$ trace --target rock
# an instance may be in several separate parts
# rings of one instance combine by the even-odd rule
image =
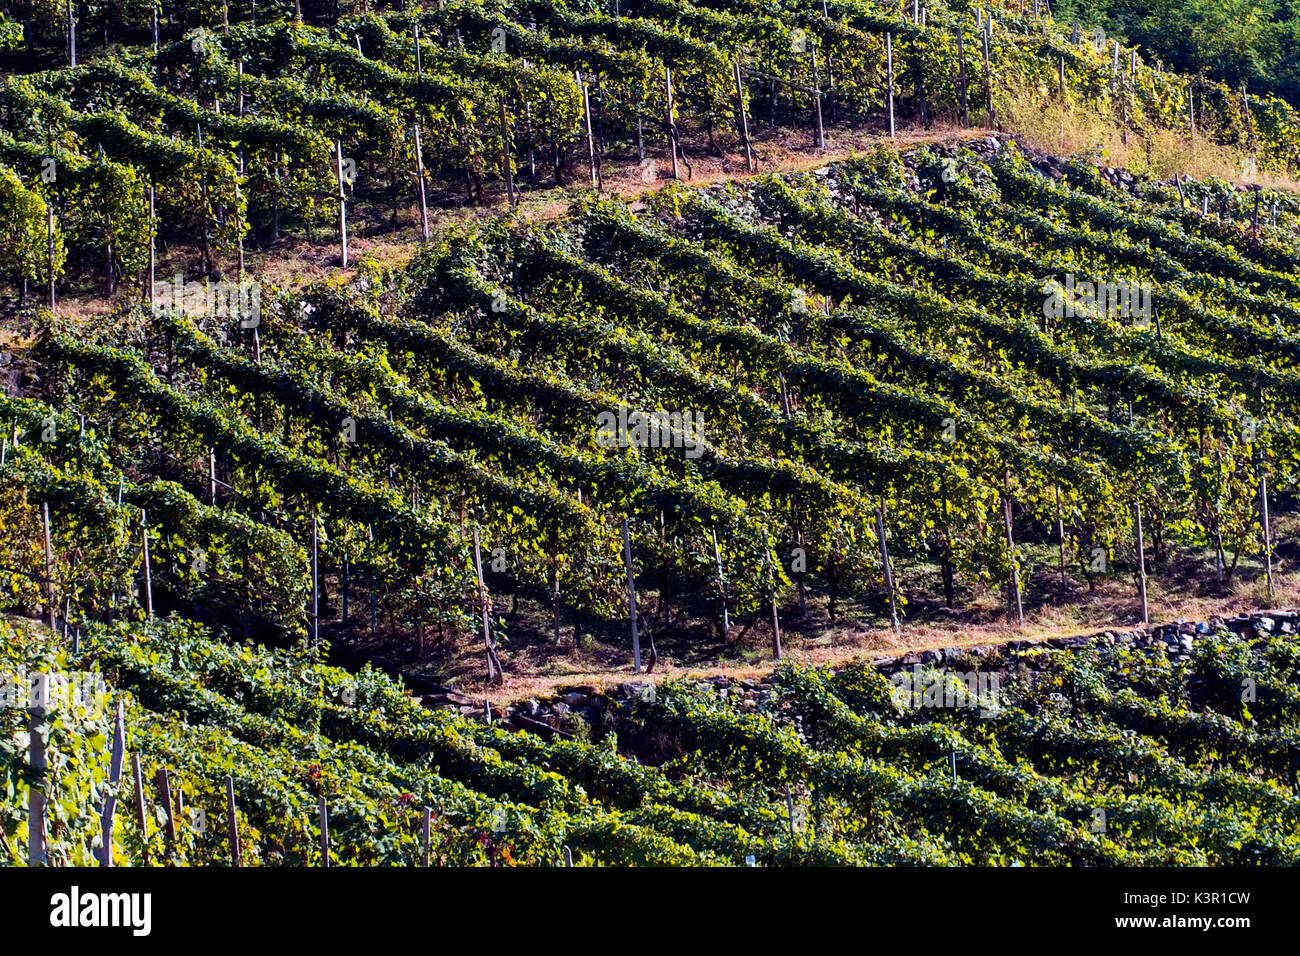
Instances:
[[[585,706],[589,700],[589,695],[575,691],[571,691],[562,697],[562,702],[570,708],[575,708]]]
[[[529,717],[536,717],[539,709],[539,704],[537,700],[533,698],[529,698],[519,703],[518,707]]]
[[[1194,629],[1194,633],[1200,635],[1207,635],[1213,632],[1213,626],[1207,621],[1203,621],[1196,624]]]
[[[562,701],[555,701],[550,706],[551,713],[557,716],[567,716],[570,712],[570,706]]]
[[[1275,626],[1275,622],[1272,617],[1265,616],[1261,616],[1256,619],[1255,623],[1258,628],[1262,630],[1272,632]]]
[[[921,663],[924,665],[933,665],[943,663],[943,656],[941,652],[933,650],[926,650],[921,653]]]
[[[439,704],[448,703],[462,707],[472,707],[482,711],[482,702],[466,695],[449,690],[439,693],[429,695],[425,698]]]

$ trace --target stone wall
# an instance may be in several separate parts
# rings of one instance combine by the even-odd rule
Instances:
[[[1124,644],[1165,651],[1175,660],[1187,660],[1198,637],[1225,629],[1246,638],[1300,633],[1300,610],[1261,612],[1227,618],[1215,617],[1199,622],[1184,620],[1123,630],[1111,629],[1084,635],[1050,638],[1043,641],[1013,640],[996,644],[911,651],[899,656],[871,659],[870,664],[886,676],[918,665],[939,667],[958,666],[971,670],[992,669],[1005,670],[1012,666],[1035,667],[1045,654],[1095,646]],[[597,739],[616,724],[618,715],[639,700],[654,700],[655,683],[630,681],[618,684],[610,694],[586,685],[563,688],[561,694],[545,699],[527,699],[501,707],[451,691],[423,696],[427,707],[456,711],[467,716],[500,723],[548,737]],[[771,691],[774,673],[760,678],[733,678],[722,675],[693,681],[746,709],[756,709]]]

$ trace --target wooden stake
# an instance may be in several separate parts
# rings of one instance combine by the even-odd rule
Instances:
[[[52,630],[56,628],[56,617],[55,594],[53,574],[53,559],[50,516],[48,502],[43,502],[42,507],[45,556],[45,578],[46,608],[48,624]]]
[[[426,241],[430,238],[430,232],[421,139],[420,125],[417,121],[413,127],[415,158],[416,156],[417,189],[419,202],[422,239]]]
[[[146,302],[152,308],[155,295],[156,255],[156,242],[157,224],[155,214],[155,188],[152,181],[148,188],[149,216],[149,240],[148,271],[146,283]],[[155,8],[155,28],[156,26],[156,6]]]
[[[892,33],[886,32],[887,83],[888,103],[888,119],[889,135],[891,139],[895,139],[894,90],[894,77],[892,47]]]
[[[1059,550],[1059,567],[1061,579],[1061,587],[1065,587],[1066,581],[1065,537],[1064,533],[1062,507],[1059,486],[1055,486],[1057,521],[1057,530]]]
[[[169,775],[167,769],[160,766],[156,778],[160,801],[166,813],[165,826],[165,839],[169,847],[174,847],[177,838],[176,823],[176,815],[172,800]]]
[[[586,81],[580,81],[583,101],[584,115],[584,128],[588,155],[591,186],[599,192],[600,186],[600,177],[597,160],[590,103],[589,86]]]
[[[900,628],[896,605],[894,581],[887,543],[885,525],[883,497],[877,506],[876,513],[878,538],[886,586],[888,591],[892,627],[897,632]]]
[[[319,643],[319,621],[318,617],[319,599],[318,556],[318,535],[319,525],[318,518],[314,514],[312,528],[311,561],[311,612],[310,617],[312,641],[314,645]]]
[[[341,247],[341,266],[346,269],[349,265],[348,240],[345,185],[343,175],[343,160],[341,148],[341,140],[336,140],[336,150],[335,155],[338,192],[338,225]]]
[[[1135,510],[1139,589],[1141,604],[1142,623],[1149,623],[1146,577],[1144,540],[1141,505],[1140,500],[1136,500],[1134,506]]]
[[[29,806],[28,825],[29,831],[28,866],[39,866],[47,863],[46,832],[46,797],[45,793],[47,764],[47,743],[42,728],[49,700],[48,675],[41,674],[36,677],[35,685],[36,689],[35,699],[29,710],[29,764],[32,775],[32,781],[29,791]]]
[[[53,201],[52,197],[47,206],[47,230],[48,254],[47,258],[48,274],[48,305],[52,312],[56,306],[55,267],[55,219]]]
[[[124,702],[118,699],[111,750],[109,776],[105,790],[104,803],[101,815],[102,846],[100,850],[100,863],[106,867],[113,866],[112,851],[113,843],[114,821],[117,799],[116,791],[121,777],[125,755]]]
[[[149,866],[149,839],[142,770],[139,754],[132,754],[132,766],[135,788],[135,796],[137,815],[137,823],[140,830],[143,849],[142,862],[144,866]]]
[[[634,673],[638,674],[642,672],[640,641],[637,620],[636,595],[629,527],[629,521],[625,516],[622,525],[628,596],[628,609],[633,647],[634,665]]]
[[[67,26],[67,50],[69,67],[77,67],[76,28],[76,23],[74,7],[74,0],[67,0],[66,4]]]
[[[1024,621],[1021,594],[1018,573],[1018,564],[1012,530],[1012,509],[1010,497],[1004,495],[1003,500],[1004,520],[1010,568],[1008,584],[1009,584],[1008,606],[1009,614],[1013,611],[1016,615],[1018,625],[1023,626]]]
[[[734,71],[737,100],[737,108],[740,124],[741,141],[745,152],[747,171],[752,172],[757,171],[748,129],[747,109],[744,96],[742,76],[739,58],[734,61]]]
[[[964,57],[964,44],[963,31],[959,23],[956,29],[957,50],[959,66],[958,79],[958,88],[961,106],[963,127],[969,127],[968,89],[969,79]]]
[[[724,630],[724,638],[730,627],[729,614],[726,593],[725,577],[716,533],[716,529],[711,529],[711,533],[721,599]]]
[[[237,823],[235,795],[232,775],[227,774],[224,779],[226,792],[227,816],[227,832],[233,866],[239,868],[242,864],[242,855]]]
[[[431,864],[431,821],[432,813],[430,807],[424,807],[422,814],[422,858],[424,867],[429,868]]]
[[[673,116],[673,103],[672,70],[666,65],[664,70],[667,102],[666,109],[666,121],[668,130],[671,159],[672,179],[679,179],[677,130]]]
[[[498,98],[500,131],[502,147],[502,177],[506,187],[508,205],[513,205],[517,202],[515,193],[513,167],[511,156],[510,140],[504,94],[500,94]],[[585,100],[585,85],[584,87],[584,102]]]
[[[1270,599],[1273,597],[1274,589],[1273,568],[1270,524],[1268,502],[1267,476],[1261,467],[1260,486],[1261,515],[1264,543],[1264,552],[1266,572],[1267,592]]]
[[[772,566],[770,552],[768,553],[769,570],[772,576],[772,591],[770,601],[770,605],[773,634],[773,643],[774,659],[778,661],[782,659],[781,637],[779,620],[775,570]]]
[[[419,119],[417,114],[413,126],[417,173],[417,182],[421,219],[421,237],[426,241],[430,238],[424,168],[422,153],[421,130]],[[420,41],[420,28],[417,21],[413,26],[413,38],[414,42],[417,72],[417,80],[422,80],[422,57]]]
[[[320,833],[321,867],[330,867],[329,850],[330,846],[328,809],[325,796],[323,794],[318,797],[318,804]]]
[[[1247,124],[1248,138],[1248,147],[1253,155],[1257,150],[1255,129],[1246,87],[1243,83],[1241,90],[1241,96]]]
[[[992,87],[993,82],[990,59],[990,38],[992,23],[992,17],[990,16],[982,37],[983,61],[986,84],[986,103],[987,125],[990,130],[994,128],[993,96]]]
[[[479,532],[476,527],[473,532],[474,550],[474,562],[480,606],[482,632],[484,641],[489,680],[500,683],[505,679],[495,647],[495,643],[492,637],[488,598],[488,593],[482,569]]]
[[[820,77],[818,69],[815,40],[810,37],[808,41],[810,55],[813,84],[812,92],[815,116],[815,137],[814,144],[817,149],[825,149],[825,142],[821,101]]]

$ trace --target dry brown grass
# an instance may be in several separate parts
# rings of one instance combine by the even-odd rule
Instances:
[[[1254,182],[1269,188],[1300,191],[1300,180],[1261,168],[1249,179],[1245,162],[1250,154],[1243,150],[1210,142],[1203,136],[1191,137],[1185,129],[1152,128],[1142,131],[1124,130],[1110,116],[1052,97],[1044,98],[1041,90],[1010,88],[1002,93],[995,107],[1005,129],[1014,131],[1017,138],[1034,149],[1061,156],[1084,155],[1095,156],[1108,167],[1123,168],[1137,176],[1169,181],[1176,175],[1198,179],[1216,177],[1239,184]]]

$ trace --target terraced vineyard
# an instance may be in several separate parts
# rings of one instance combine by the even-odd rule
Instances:
[[[995,682],[994,710],[900,704],[889,679],[861,665],[834,674],[785,665],[756,713],[681,683],[631,707],[600,741],[545,740],[422,707],[383,674],[325,667],[320,640],[386,626],[423,645],[478,632],[490,678],[510,669],[497,599],[511,592],[549,603],[554,625],[626,635],[626,571],[693,616],[751,623],[796,597],[818,601],[881,585],[906,622],[900,578],[921,560],[939,561],[949,582],[1003,584],[1014,616],[1024,580],[1022,539],[1056,544],[1064,572],[1083,577],[1136,573],[1137,518],[1165,548],[1270,555],[1260,503],[1290,501],[1296,482],[1294,200],[1280,194],[1267,221],[1238,199],[1210,221],[1184,211],[1171,187],[1115,188],[1088,163],[1033,165],[1011,145],[979,140],[957,150],[883,151],[817,171],[695,191],[673,188],[636,207],[593,198],[556,223],[501,222],[442,236],[406,272],[262,297],[257,319],[190,307],[121,310],[92,326],[50,322],[31,351],[30,395],[6,398],[3,546],[6,607],[65,618],[81,633],[77,659],[47,636],[6,640],[11,666],[99,667],[127,702],[131,752],[174,775],[196,820],[224,819],[219,775],[230,773],[240,800],[245,862],[320,861],[316,800],[332,805],[335,862],[415,862],[423,857],[419,807],[436,811],[431,853],[444,862],[556,862],[564,845],[588,862],[900,862],[1215,863],[1295,861],[1296,648],[1289,635],[1203,635],[1183,657],[1126,647],[1058,653],[1031,671],[975,661]],[[60,815],[50,850],[67,863],[87,858],[102,788],[91,752],[103,745],[104,719],[86,735],[60,717],[49,748],[70,748],[50,784]],[[183,862],[219,862],[231,851],[224,829],[188,828],[167,851]],[[1083,297],[1085,280],[1137,289],[1129,315]],[[22,723],[6,712],[10,793],[22,792]],[[11,803],[5,830],[11,856],[24,844],[24,813]],[[295,646],[278,652],[217,640],[213,629]],[[140,863],[146,841],[126,825],[117,851]],[[44,505],[52,535],[46,575],[39,574]],[[638,438],[636,410],[666,412]]]
[[[226,865],[233,861],[222,775],[232,776],[243,865],[422,864],[559,865],[566,847],[577,864],[861,864],[1293,865],[1297,860],[1296,713],[1297,651],[1293,633],[1199,636],[1190,655],[1121,647],[970,659],[988,679],[983,697],[952,671],[928,668],[892,681],[865,665],[831,673],[784,664],[757,708],[719,697],[710,685],[679,684],[621,710],[615,732],[598,741],[550,741],[423,708],[383,674],[324,668],[305,650],[274,652],[215,640],[199,626],[177,620],[165,624],[93,626],[76,655],[6,628],[5,666],[58,672],[95,667],[121,699],[147,811],[122,814],[115,831],[115,862]],[[109,786],[104,748],[113,727],[92,696],[49,721],[49,862],[89,865],[101,831],[96,806],[110,792],[126,807],[134,805],[132,774]],[[2,731],[9,789],[21,793],[22,715],[9,708]],[[10,806],[0,849],[13,864],[26,840],[26,821]],[[171,814],[153,787],[158,770],[166,770]],[[321,805],[328,807],[328,843],[321,849]],[[432,808],[427,841],[421,807]],[[641,746],[646,763],[628,759]]]
[[[184,4],[103,12],[102,34],[68,43],[63,66],[46,24],[0,12],[0,281],[10,286],[0,360],[0,851],[4,863],[258,865],[1296,864],[1300,843],[1300,614],[1180,623],[1137,639],[1025,641],[822,667],[807,662],[818,634],[873,628],[872,650],[946,618],[1029,636],[1036,612],[1105,592],[1125,627],[1150,618],[1149,584],[1273,606],[1296,594],[1296,497],[1300,466],[1300,201],[1293,192],[1194,179],[1160,180],[1041,152],[996,129],[1007,110],[1066,104],[1106,115],[1127,140],[1177,135],[1190,106],[1194,135],[1282,181],[1300,169],[1300,125],[1289,105],[1163,72],[1031,9],[835,4],[454,2],[436,7],[249,5],[217,22]],[[571,703],[501,705],[570,649],[622,689],[572,691]],[[348,256],[348,217],[381,209],[413,227],[409,265]],[[342,269],[323,282],[277,282],[273,257],[285,233],[338,244]],[[777,173],[749,168],[787,137],[869,136],[875,145]],[[721,668],[742,652],[770,677],[651,682],[667,667]],[[991,131],[898,146],[893,122],[987,126]],[[690,186],[692,151],[703,143],[745,180]],[[645,164],[640,196],[610,197],[604,178],[616,162]],[[468,204],[502,200],[503,215],[442,222],[463,188]],[[192,255],[201,267],[163,279],[162,262]],[[563,180],[562,209],[527,204]]]
[[[1094,114],[1136,143],[1167,134],[1224,147],[1268,173],[1300,170],[1300,120],[1288,103],[1165,72],[1116,42],[1014,5],[991,14],[963,2],[901,5],[855,0],[810,5],[721,0],[700,4],[643,0],[605,4],[460,0],[417,9],[416,5],[264,3],[247,5],[104,5],[89,24],[74,4],[46,19],[31,2],[0,29],[0,178],[12,200],[3,280],[43,292],[50,282],[151,296],[157,259],[172,244],[193,249],[205,272],[243,270],[246,241],[271,247],[286,234],[332,237],[347,266],[347,221],[363,207],[373,223],[418,207],[418,234],[427,239],[437,207],[497,197],[513,202],[557,183],[599,186],[617,162],[638,164],[640,182],[689,176],[705,158],[734,156],[754,167],[756,140],[787,129],[821,147],[840,130],[950,121],[995,127],[1006,114],[1060,107]]]

